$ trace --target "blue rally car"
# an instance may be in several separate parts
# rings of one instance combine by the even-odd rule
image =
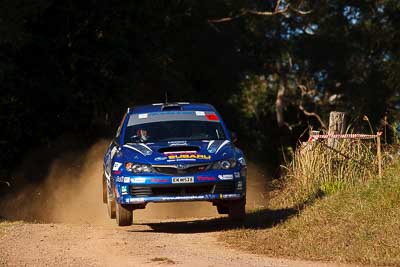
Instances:
[[[214,107],[208,104],[169,103],[148,105],[129,108],[124,116],[115,136],[104,155],[103,194],[103,202],[107,204],[109,217],[116,218],[118,226],[124,226],[131,225],[133,220],[133,210],[138,209],[144,209],[147,203],[195,201],[209,201],[215,206],[220,214],[228,214],[231,220],[242,220],[245,215],[246,193],[246,163],[243,153],[235,145],[231,134],[226,127],[221,117]]]

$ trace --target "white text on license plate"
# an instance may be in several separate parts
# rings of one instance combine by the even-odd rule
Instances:
[[[172,183],[193,183],[194,181],[194,177],[173,177],[172,179]]]

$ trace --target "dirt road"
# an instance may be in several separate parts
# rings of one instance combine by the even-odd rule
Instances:
[[[147,220],[125,228],[119,228],[112,223],[100,225],[84,224],[21,224],[10,227],[0,238],[0,266],[6,266],[192,266],[321,266],[336,266],[326,264],[273,259],[254,255],[230,249],[224,244],[218,243],[217,238],[220,231],[226,228],[227,222],[222,219],[183,219],[176,221],[165,220],[161,221]]]
[[[134,211],[135,224],[128,227],[117,227],[115,221],[108,219],[105,205],[101,202],[101,175],[102,167],[101,158],[108,142],[97,143],[90,151],[79,156],[75,153],[58,157],[49,168],[48,177],[38,186],[27,187],[18,194],[0,202],[0,216],[12,221],[23,221],[0,231],[0,266],[192,266],[332,266],[327,264],[274,259],[254,255],[228,248],[227,244],[218,243],[218,235],[232,227],[226,219],[218,215],[215,207],[208,203],[150,204],[146,210]],[[252,208],[265,205],[265,176],[253,165],[249,170],[248,207]],[[21,170],[27,169],[22,165]]]

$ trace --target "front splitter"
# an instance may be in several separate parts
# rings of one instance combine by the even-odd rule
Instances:
[[[182,202],[199,201],[222,200],[237,200],[243,198],[244,194],[235,193],[233,194],[211,194],[197,195],[175,196],[159,196],[143,197],[139,197],[121,196],[117,201],[121,204],[134,204],[151,203],[174,202]]]

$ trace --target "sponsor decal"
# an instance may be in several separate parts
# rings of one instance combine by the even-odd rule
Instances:
[[[172,177],[172,183],[194,183],[194,177],[192,176],[188,177]]]
[[[215,140],[211,140],[213,141],[210,141],[207,147],[207,151],[210,153],[212,153],[212,154],[216,152],[217,148],[214,144],[215,144]]]
[[[215,181],[216,179],[216,177],[210,176],[198,176],[197,179],[199,181]]]
[[[123,171],[113,171],[113,174],[120,175],[122,172]]]
[[[211,158],[211,156],[210,155],[194,154],[181,154],[179,155],[168,155],[168,159],[170,160],[189,159],[199,159],[210,160]]]
[[[152,150],[148,148],[144,145],[138,144],[132,144],[130,145],[123,145],[123,147],[131,149],[137,152],[138,152],[144,156],[147,156],[152,154]]]
[[[118,176],[116,177],[115,178],[115,182],[123,183],[124,181],[124,177],[122,176]]]
[[[234,177],[236,178],[240,178],[240,173],[238,172],[234,172]]]
[[[144,119],[148,118],[148,114],[144,113],[146,114],[139,114],[138,117],[140,119]]]
[[[169,159],[166,157],[157,157],[153,159],[156,161],[163,161]]]
[[[128,193],[128,187],[126,186],[121,186],[121,195],[127,195]]]
[[[165,201],[184,200],[200,200],[208,198],[207,196],[178,196],[174,197],[162,197],[161,200]]]
[[[165,183],[169,182],[169,179],[162,178],[164,179],[158,178],[151,178],[150,182],[155,183]]]
[[[222,175],[218,175],[218,178],[221,180],[231,180],[233,179],[233,175],[231,174],[226,174]]]
[[[196,159],[173,159],[171,160],[167,160],[167,162],[171,162],[182,161],[196,161]]]
[[[230,141],[229,140],[225,140],[218,148],[215,153],[215,154],[219,153],[217,152],[220,151],[222,147],[223,147],[229,143]]]
[[[118,171],[120,167],[121,165],[122,167],[122,163],[118,162],[115,162],[112,169],[114,171]]]
[[[145,144],[143,143],[139,143],[137,144],[147,149],[148,151],[149,152],[153,152],[152,149]]]
[[[129,183],[130,181],[130,177],[124,177],[123,183],[124,182],[125,183]]]
[[[130,182],[133,183],[145,183],[146,181],[146,179],[144,178],[130,178]]]

